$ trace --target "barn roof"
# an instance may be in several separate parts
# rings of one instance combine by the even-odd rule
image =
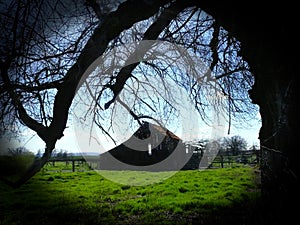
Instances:
[[[170,137],[174,139],[180,140],[180,138],[172,132],[168,130],[168,129],[158,125],[152,124],[149,125],[151,126],[158,131],[163,134],[165,134],[165,135]]]
[[[134,135],[138,137],[139,136],[138,134],[140,133],[151,132],[151,130],[154,131],[152,130],[159,132],[161,135],[170,137],[170,138],[178,140],[182,140],[179,137],[172,132],[166,128],[159,125],[158,125],[144,121],[143,122],[140,128],[136,131]]]

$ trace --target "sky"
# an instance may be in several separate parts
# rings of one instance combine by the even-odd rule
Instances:
[[[254,119],[246,125],[245,123],[241,123],[239,127],[230,126],[230,134],[228,134],[228,124],[222,115],[223,108],[217,111],[212,111],[209,113],[211,120],[211,127],[202,122],[202,118],[195,108],[186,91],[185,91],[170,80],[165,81],[168,86],[171,87],[172,98],[163,95],[169,93],[164,91],[164,87],[154,78],[148,78],[147,82],[155,85],[157,91],[162,90],[159,94],[163,98],[165,97],[178,113],[172,114],[173,118],[168,122],[162,122],[170,131],[174,133],[185,142],[207,139],[214,140],[224,137],[230,137],[235,135],[239,135],[247,141],[249,148],[254,145],[259,145],[258,133],[261,126],[259,112]],[[72,113],[63,137],[56,143],[56,151],[64,150],[70,153],[94,152],[101,153],[105,152],[117,146],[94,125],[91,131],[91,125],[94,124],[94,114],[93,110],[88,113],[94,98],[83,89],[79,89],[74,102],[78,102],[72,109]],[[110,133],[117,141],[117,145],[121,144],[131,137],[138,128],[137,122],[135,127],[130,126],[132,118],[122,105],[115,103],[114,110],[110,112],[109,117],[104,117],[101,124],[106,123],[111,126]],[[38,150],[44,151],[45,144],[34,132],[28,129],[19,140],[12,140],[8,146],[14,147],[24,147],[37,154]],[[132,107],[136,104],[136,98],[132,98],[132,93],[125,91],[118,96],[129,106]],[[155,95],[148,89],[146,96],[142,89],[137,89],[136,95],[145,101],[149,95]],[[164,121],[165,116],[155,112],[153,116],[160,121]],[[214,97],[222,101],[226,100],[225,96],[217,95]],[[130,86],[134,89],[134,83]],[[153,100],[147,103],[150,105]],[[226,115],[224,110],[223,114]]]
[[[89,147],[84,147],[87,142],[90,133],[73,131],[75,130],[70,127],[65,130],[64,135],[56,144],[56,151],[65,150],[69,153],[76,153],[89,152]],[[256,120],[254,120],[245,128],[241,128],[231,127],[231,131],[229,135],[227,135],[227,131],[228,127],[223,127],[222,130],[224,137],[230,137],[236,135],[243,137],[247,141],[249,149],[253,145],[259,146],[259,142],[258,135],[261,124],[259,119],[261,117],[258,113]],[[36,153],[40,150],[43,151],[45,144],[33,131],[28,130],[19,140],[15,139],[8,142],[8,140],[2,140],[2,145],[0,146],[5,146],[13,148],[20,147],[24,147],[33,152]],[[104,152],[114,147],[113,143],[108,141],[107,137],[104,136],[97,132],[98,140],[101,140],[101,144],[103,148],[98,153]],[[213,132],[214,132],[211,127],[200,127],[201,132],[199,132],[199,138],[204,137],[210,138]],[[181,133],[177,128],[177,132],[171,129],[169,129],[181,138]],[[128,136],[132,134],[127,134]]]

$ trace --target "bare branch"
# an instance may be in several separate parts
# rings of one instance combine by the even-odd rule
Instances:
[[[152,40],[157,39],[160,34],[171,21],[177,16],[180,11],[186,7],[188,7],[188,1],[185,1],[186,5],[181,2],[176,2],[172,4],[168,8],[164,9],[164,10],[154,23],[149,27],[147,31],[146,31],[142,40]],[[126,66],[122,68],[116,77],[115,81],[113,85],[109,85],[109,88],[113,91],[114,95],[112,99],[108,102],[106,103],[104,109],[108,109],[110,106],[115,100],[123,88],[126,82],[132,75],[131,76],[132,71],[136,68],[137,65],[139,65],[139,61],[138,63],[134,63]],[[148,51],[147,50],[146,48],[141,49],[137,48],[133,54],[132,54],[134,57],[143,58],[144,54]],[[151,47],[150,45],[149,48]]]

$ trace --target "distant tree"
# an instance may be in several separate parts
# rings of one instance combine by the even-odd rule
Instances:
[[[230,154],[234,155],[238,155],[239,152],[247,149],[247,145],[248,145],[246,140],[240,136],[238,135],[236,135],[228,138],[224,138],[222,145],[224,150],[230,152]]]
[[[65,150],[62,155],[63,160],[64,159],[68,158],[68,152]]]
[[[58,150],[60,151],[56,151],[54,157],[60,159],[66,159],[68,156],[68,152],[66,150],[62,149]]]
[[[72,153],[68,153],[68,155],[67,153],[68,157],[73,158],[74,154]]]
[[[54,149],[51,154],[51,158],[55,158],[57,154],[57,149]]]
[[[55,157],[55,158],[64,159],[62,158],[67,158],[68,153],[67,152],[66,150],[62,149],[60,149],[60,150],[56,152]]]
[[[16,148],[9,148],[8,150],[10,155],[13,156],[29,155],[33,155],[35,154],[27,149],[28,148],[22,147],[18,147]]]
[[[35,156],[37,158],[41,158],[42,156],[42,151],[39,149]]]
[[[60,151],[56,153],[55,157],[58,158],[62,158],[63,152],[61,149]]]
[[[15,148],[12,148],[8,149],[8,154],[6,155],[1,155],[0,158],[0,175],[4,177],[13,175],[13,177],[16,177],[21,176],[32,163],[34,161],[35,157],[34,153],[28,150],[27,148],[23,147],[19,147]]]

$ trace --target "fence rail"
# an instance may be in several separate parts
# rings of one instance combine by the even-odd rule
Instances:
[[[259,151],[241,151],[236,155],[224,154],[218,154],[213,160],[208,167],[211,168],[222,168],[232,166],[237,164],[235,163],[239,163],[253,165],[259,164],[260,160],[260,156]],[[91,169],[95,169],[100,168],[100,162],[99,157],[91,157],[85,158],[52,158],[47,162],[55,166],[55,162],[65,162],[67,167],[70,163],[72,166],[72,171],[75,172],[76,162],[78,166],[80,164],[85,164]],[[199,152],[195,152],[192,156],[190,160],[182,169],[198,169],[201,160],[204,160]]]
[[[216,157],[210,166],[211,168],[218,167],[224,168],[227,164],[227,166],[231,166],[237,163],[247,164],[252,165],[256,165],[260,163],[260,151],[256,150],[249,150],[247,151],[243,151],[237,152],[239,153],[235,155],[227,154],[220,154],[216,156]]]
[[[55,166],[55,163],[58,162],[65,162],[67,166],[70,162],[72,165],[72,172],[75,172],[75,162],[80,163],[86,163],[86,160],[83,158],[78,158],[74,159],[70,158],[57,158],[53,159],[54,158],[50,159],[49,158],[48,163],[52,164],[52,166]]]

